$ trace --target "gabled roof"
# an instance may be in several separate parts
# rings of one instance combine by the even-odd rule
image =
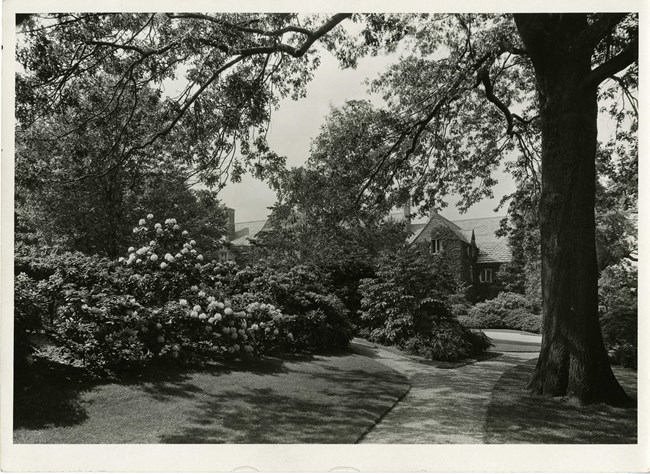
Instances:
[[[512,261],[512,254],[506,237],[499,237],[495,234],[500,227],[500,223],[504,216],[491,217],[472,219],[458,220],[453,222],[460,228],[466,232],[474,231],[476,244],[479,250],[478,260],[477,263],[504,263]]]
[[[426,224],[418,229],[413,236],[409,239],[409,243],[430,238],[430,234],[432,229],[441,225],[446,227],[450,230],[463,242],[471,245],[472,239],[472,233],[474,233],[475,239],[475,243],[479,251],[477,259],[477,263],[481,264],[496,263],[505,263],[512,260],[512,256],[506,237],[497,237],[496,233],[500,226],[500,221],[504,218],[501,216],[451,221],[435,213]]]
[[[441,225],[446,227],[450,230],[462,241],[466,243],[471,243],[471,229],[468,235],[458,225],[436,213],[429,220],[413,239],[413,242],[419,239],[424,241],[429,234],[430,229],[441,226]]]
[[[417,238],[421,231],[425,228],[427,224],[425,223],[413,223],[415,224],[410,224],[408,225],[408,229],[411,233],[407,240],[409,244],[413,242]]]
[[[230,242],[231,244],[236,245],[242,245],[246,246],[251,245],[249,239],[255,237],[264,227],[267,221],[266,218],[265,220],[251,221],[245,222],[235,223],[235,233],[234,237]]]

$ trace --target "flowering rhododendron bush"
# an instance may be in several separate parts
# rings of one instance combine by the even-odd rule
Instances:
[[[285,268],[263,261],[256,265],[247,267],[235,274],[230,283],[230,292],[246,295],[250,298],[255,298],[271,301],[284,311],[283,319],[295,336],[295,347],[305,350],[328,349],[339,349],[347,346],[352,336],[353,328],[349,320],[347,308],[334,293],[331,285],[327,284],[328,277],[311,265],[299,265]]]
[[[138,295],[141,303],[149,305],[162,303],[177,298],[190,286],[202,284],[209,284],[213,282],[212,271],[213,264],[205,262],[204,256],[196,249],[196,242],[191,238],[186,230],[182,230],[174,218],[167,218],[163,224],[153,221],[153,215],[149,214],[146,219],[142,218],[133,230],[136,246],[129,247],[127,257],[120,257],[118,261],[130,269],[131,273],[128,282],[128,287],[132,293]]]
[[[217,358],[336,348],[347,345],[351,335],[345,319],[345,306],[324,287],[322,276],[303,266],[278,271],[262,264],[240,270],[234,262],[207,262],[191,237],[172,217],[158,223],[151,214],[133,228],[134,243],[118,261],[67,253],[24,259],[20,265],[39,278],[37,282],[23,278],[26,283],[16,286],[18,298],[35,297],[42,302],[44,331],[68,359],[98,373],[123,369],[165,359],[186,363],[211,360]]]

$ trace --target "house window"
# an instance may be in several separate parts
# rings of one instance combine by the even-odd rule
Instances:
[[[218,261],[222,263],[230,260],[231,259],[230,252],[226,249],[221,249],[218,254]]]
[[[491,283],[493,280],[493,276],[492,269],[487,268],[480,270],[479,277],[479,281],[482,283]]]
[[[440,239],[433,239],[431,242],[430,249],[430,253],[432,254],[436,254],[441,252],[442,248],[442,244]]]

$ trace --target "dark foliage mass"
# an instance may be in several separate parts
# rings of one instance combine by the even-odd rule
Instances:
[[[361,320],[370,340],[383,344],[394,345],[415,354],[438,360],[456,360],[469,357],[484,351],[490,346],[489,339],[482,333],[473,331],[461,325],[451,311],[449,298],[458,288],[443,260],[436,256],[431,256],[425,247],[405,248],[395,254],[383,254],[379,260],[376,277],[363,280],[359,290],[363,298]]]
[[[638,286],[637,267],[629,262],[624,261],[618,264],[607,267],[602,273],[599,281],[600,305],[600,320],[603,332],[603,336],[613,362],[623,366],[636,368],[638,363],[638,314],[637,291]]]

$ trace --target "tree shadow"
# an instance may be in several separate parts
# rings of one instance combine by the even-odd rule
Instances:
[[[637,407],[628,408],[614,407],[604,404],[582,405],[566,398],[548,398],[530,394],[526,389],[527,384],[535,367],[536,359],[517,366],[504,373],[495,386],[490,403],[486,420],[486,443],[578,444],[625,444],[637,442]],[[619,381],[630,396],[636,397],[636,372],[628,369],[614,369]]]
[[[95,383],[83,368],[37,358],[33,365],[15,375],[14,384],[13,416],[14,428],[38,429],[51,426],[71,426],[82,422],[88,418],[85,410],[79,401],[79,395],[84,391],[93,387]]]
[[[255,374],[284,373],[283,361],[276,359],[232,360],[221,363],[202,364],[186,367],[176,364],[157,364],[124,371],[119,377],[115,376],[100,378],[93,376],[84,368],[41,357],[36,357],[33,365],[25,371],[16,372],[14,383],[14,428],[37,429],[72,426],[82,423],[88,418],[82,399],[82,394],[100,386],[113,383],[128,386],[140,386],[141,390],[158,401],[176,397],[190,398],[203,391],[199,387],[188,382],[194,372],[202,372],[217,376],[243,370]]]
[[[161,436],[160,442],[181,444],[188,443],[245,443],[249,444],[300,443],[354,443],[410,388],[405,378],[399,373],[382,369],[378,371],[355,369],[341,371],[337,366],[321,363],[317,372],[304,368],[299,363],[290,371],[308,383],[293,388],[293,392],[289,394],[284,390],[257,387],[242,391],[228,390],[211,395],[188,414],[187,422],[172,434]]]
[[[167,401],[184,398],[189,399],[204,395],[204,389],[191,381],[196,373],[211,376],[227,375],[234,372],[261,376],[287,374],[286,364],[296,364],[313,362],[321,355],[301,354],[287,354],[281,359],[277,357],[265,357],[235,358],[227,360],[185,366],[172,361],[126,370],[119,376],[107,377],[100,379],[91,375],[84,368],[57,361],[44,357],[36,357],[33,365],[26,371],[16,371],[14,383],[14,429],[40,430],[55,427],[68,427],[78,425],[88,419],[84,398],[85,393],[103,385],[112,384],[136,387],[145,394],[157,401]],[[338,351],[327,355],[330,357],[350,354]]]

